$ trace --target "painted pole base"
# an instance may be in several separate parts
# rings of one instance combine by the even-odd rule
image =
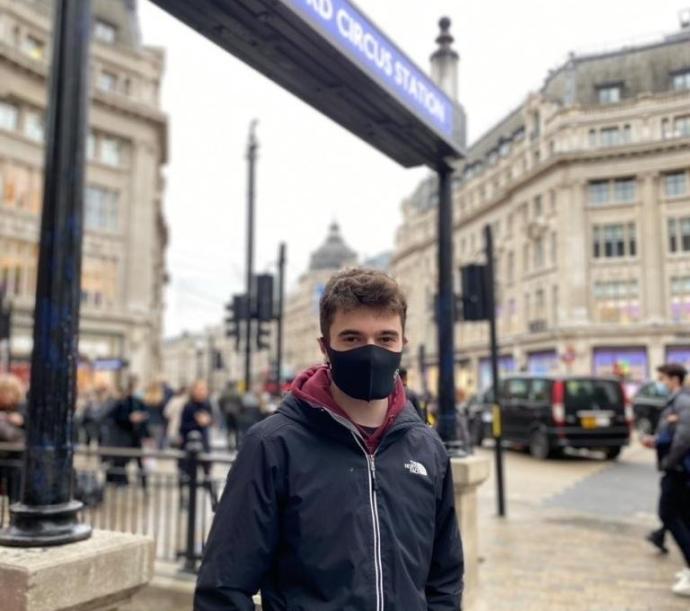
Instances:
[[[82,508],[82,503],[74,500],[67,503],[57,505],[33,507],[18,503],[11,506],[11,525],[7,528],[0,531],[0,545],[14,547],[40,547],[62,545],[88,539],[92,531],[91,526],[78,522],[77,512]]]

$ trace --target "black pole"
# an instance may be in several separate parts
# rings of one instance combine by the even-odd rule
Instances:
[[[215,345],[213,337],[213,333],[210,329],[208,339],[208,367],[207,386],[210,394],[213,392],[213,387],[215,375],[216,358],[215,357]]]
[[[438,216],[438,304],[437,326],[439,363],[438,392],[438,407],[439,417],[438,432],[450,451],[457,451],[454,366],[454,306],[452,232],[453,225],[451,181],[453,169],[445,164],[438,169],[438,193],[439,197]]]
[[[275,375],[279,390],[281,389],[282,373],[283,342],[284,322],[284,298],[286,258],[286,245],[284,242],[279,245],[278,270],[278,291],[277,326],[276,357],[276,371]]]
[[[504,490],[503,452],[502,441],[502,412],[499,400],[500,396],[499,389],[500,385],[498,359],[499,360],[496,322],[495,287],[494,262],[494,253],[492,229],[488,224],[484,229],[486,257],[486,272],[485,285],[490,328],[490,340],[492,381],[494,401],[493,414],[493,429],[495,445],[495,459],[498,512],[499,516],[505,517],[506,513]]]
[[[198,478],[199,456],[203,450],[201,435],[198,431],[192,431],[185,448],[188,474],[186,474],[188,489],[188,509],[186,531],[186,546],[185,546],[183,571],[194,574],[197,570],[198,556],[196,548]]]
[[[424,420],[428,423],[428,415],[429,393],[426,365],[426,348],[424,344],[420,344],[418,348],[418,365],[420,376],[422,389],[423,407]]]
[[[11,506],[11,526],[0,534],[1,544],[28,547],[62,544],[89,538],[91,526],[79,523],[77,514],[83,504],[72,499],[73,429],[73,414],[76,395],[82,242],[85,145],[88,121],[88,57],[91,20],[91,0],[63,0],[55,3],[52,62],[47,117],[44,187],[35,306],[31,379],[20,502]]]
[[[257,120],[253,120],[251,124],[247,149],[248,171],[247,210],[247,247],[246,292],[249,304],[249,312],[246,320],[245,351],[245,392],[249,392],[251,388],[251,360],[252,330],[253,290],[254,239],[255,182],[255,172],[258,144],[256,133]]]

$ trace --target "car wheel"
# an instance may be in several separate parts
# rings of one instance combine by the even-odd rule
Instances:
[[[616,460],[620,456],[622,449],[621,447],[610,447],[605,449],[605,456],[606,460]]]
[[[529,444],[529,452],[532,457],[541,460],[547,459],[551,454],[551,450],[548,438],[545,432],[541,430],[537,430],[531,434]]]
[[[636,420],[636,427],[637,431],[641,434],[648,435],[653,433],[653,427],[652,423],[650,419],[646,417],[641,417]]]

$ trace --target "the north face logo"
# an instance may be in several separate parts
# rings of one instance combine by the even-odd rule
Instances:
[[[426,468],[420,463],[412,460],[404,464],[405,469],[412,473],[419,475],[426,476],[428,475]]]

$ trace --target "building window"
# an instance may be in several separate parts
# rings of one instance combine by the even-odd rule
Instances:
[[[623,324],[637,322],[641,319],[641,312],[639,298],[639,288],[637,280],[595,281],[593,293],[596,317],[599,322]]]
[[[633,257],[637,255],[636,232],[635,222],[634,223],[618,224],[595,225],[593,229],[593,255],[595,259],[606,258],[612,258]]]
[[[94,26],[94,38],[99,41],[108,44],[114,44],[116,40],[116,36],[117,30],[115,26],[103,20],[96,20]]]
[[[117,75],[111,72],[107,71],[101,71],[98,77],[98,88],[104,91],[109,92],[113,92],[116,90],[117,80]]]
[[[607,104],[620,102],[621,99],[622,87],[619,83],[614,85],[609,85],[599,86],[597,89],[598,100],[600,104]]]
[[[495,150],[493,150],[489,153],[488,158],[488,162],[489,166],[493,166],[497,163],[498,159],[498,152]]]
[[[671,253],[690,252],[690,217],[684,217],[680,218],[672,218],[668,219],[668,229],[669,251]]]
[[[558,236],[556,232],[551,233],[551,259],[554,266],[558,265]]]
[[[665,193],[666,197],[677,197],[685,195],[687,192],[687,173],[683,171],[676,172],[665,174],[664,179]]]
[[[118,227],[118,193],[109,189],[97,186],[89,185],[85,191],[85,227],[90,230],[105,231],[117,231]]]
[[[690,89],[690,70],[686,70],[672,75],[672,88],[675,90],[685,90]]]
[[[44,120],[41,112],[30,110],[24,114],[24,133],[26,137],[37,142],[43,142],[44,138]]]
[[[506,273],[508,283],[514,283],[515,263],[515,259],[514,252],[510,251],[507,258],[507,275]]]
[[[539,218],[543,216],[543,210],[542,197],[541,195],[537,195],[534,199],[534,214],[535,218]]]
[[[623,202],[628,203],[634,201],[636,196],[636,177],[627,177],[625,178],[619,178],[614,180],[614,200],[618,202]]]
[[[117,138],[105,136],[101,139],[100,146],[100,159],[104,164],[112,166],[119,166],[121,162],[121,147],[120,142]]]
[[[559,313],[559,286],[552,286],[552,319],[554,326],[558,321],[559,317],[558,313]]]
[[[588,200],[591,205],[598,206],[613,202],[618,203],[630,203],[635,201],[636,195],[636,177],[624,177],[612,180],[594,180],[589,182],[588,187]]]
[[[528,272],[529,270],[529,258],[530,252],[529,245],[527,242],[523,247],[523,264],[524,272]]]
[[[671,317],[674,322],[686,322],[690,321],[690,276],[676,276],[671,278]]]
[[[538,238],[535,242],[534,253],[534,266],[536,270],[544,268],[544,258],[545,260],[544,251],[544,241],[542,238]]]
[[[631,127],[628,123],[623,126],[622,135],[622,142],[625,143],[630,143],[632,140],[632,132]]]
[[[509,155],[511,149],[511,145],[510,141],[504,140],[500,145],[499,149],[499,153],[501,157],[505,157]]]
[[[673,123],[674,135],[677,137],[681,137],[690,136],[690,115],[675,117]]]
[[[41,40],[33,36],[29,35],[23,39],[21,46],[21,52],[35,60],[43,60],[45,56],[45,43]]]
[[[595,181],[590,181],[588,187],[589,198],[589,203],[593,205],[599,205],[607,203],[610,201],[610,185],[608,180],[597,180]]]
[[[616,146],[622,143],[621,134],[619,127],[609,127],[607,128],[602,128],[600,131],[600,145],[603,147]]]
[[[0,101],[0,129],[12,131],[17,130],[18,118],[19,114],[18,107],[7,102]]]

